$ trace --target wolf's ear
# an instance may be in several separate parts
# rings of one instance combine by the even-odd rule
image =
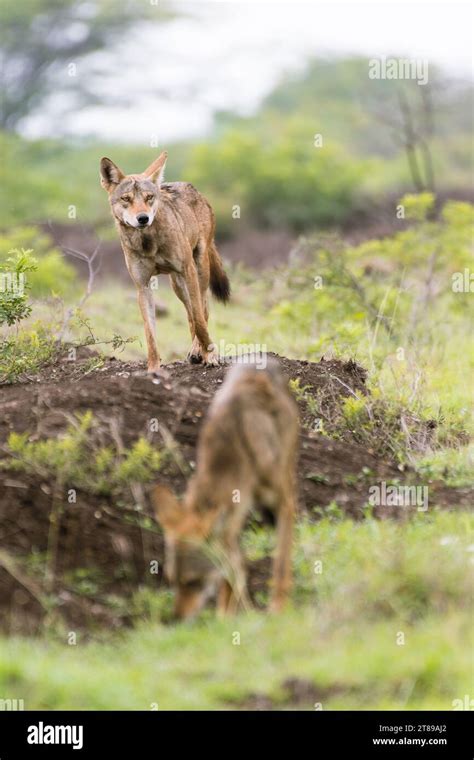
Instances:
[[[183,521],[184,511],[184,507],[167,487],[159,485],[153,489],[152,498],[156,518],[166,531],[175,532]]]
[[[112,190],[114,186],[120,183],[125,176],[117,166],[107,157],[103,157],[100,162],[100,168],[101,186],[109,192]]]
[[[163,151],[158,158],[153,161],[147,168],[143,173],[143,175],[160,186],[164,178],[164,170],[168,155],[166,151]]]

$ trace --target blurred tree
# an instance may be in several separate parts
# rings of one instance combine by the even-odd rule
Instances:
[[[220,234],[232,234],[236,227],[235,218],[241,219],[248,225],[263,228],[286,228],[298,233],[317,225],[325,226],[339,223],[352,208],[363,173],[367,168],[363,162],[348,155],[339,145],[328,140],[322,148],[315,147],[314,138],[305,120],[296,118],[287,120],[273,136],[270,128],[261,135],[241,121],[238,127],[225,131],[215,142],[198,144],[192,152],[185,175],[208,195],[218,216]],[[239,216],[232,216],[238,206]]]
[[[42,0],[0,0],[0,126],[13,131],[23,117],[50,95],[57,81],[53,84],[53,77],[62,67],[67,74],[67,66],[76,64],[79,59],[90,53],[102,50],[117,39],[125,30],[147,18],[160,19],[173,17],[166,3],[147,4],[130,0]],[[75,93],[87,98],[87,83],[81,82]]]
[[[391,103],[387,98],[380,106],[380,100],[374,112],[376,119],[386,127],[395,145],[402,148],[405,153],[410,174],[415,191],[421,193],[427,190],[435,192],[435,176],[431,145],[435,132],[435,109],[432,84],[419,87],[413,81],[394,84],[394,96]]]

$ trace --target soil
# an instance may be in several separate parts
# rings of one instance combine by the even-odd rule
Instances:
[[[293,677],[289,677],[282,682],[280,686],[281,696],[277,699],[263,693],[252,693],[239,700],[232,700],[228,703],[234,708],[253,711],[266,711],[286,709],[308,710],[323,709],[324,702],[332,696],[345,695],[351,691],[350,687],[337,683],[330,686],[319,686],[310,680]]]
[[[136,613],[131,604],[132,594],[144,585],[158,590],[166,584],[161,572],[164,556],[162,534],[154,522],[145,530],[140,519],[153,516],[147,490],[137,496],[129,487],[117,498],[78,492],[76,504],[68,505],[60,521],[56,582],[50,593],[44,592],[42,559],[47,551],[53,486],[46,475],[24,473],[5,468],[7,438],[12,431],[29,434],[29,440],[36,441],[60,436],[77,413],[91,410],[100,424],[102,439],[107,443],[113,433],[128,448],[141,436],[150,437],[150,419],[158,419],[160,429],[151,440],[162,447],[164,439],[174,452],[159,478],[179,495],[184,491],[187,474],[195,461],[198,432],[208,405],[225,378],[229,362],[212,369],[180,362],[167,365],[169,380],[158,383],[147,375],[143,364],[106,359],[101,366],[91,369],[91,353],[83,348],[72,362],[64,353],[35,376],[0,388],[0,457],[4,456],[4,468],[0,470],[0,628],[11,633],[36,633],[39,626],[59,615],[71,630],[111,628],[133,623]],[[373,450],[350,439],[334,440],[302,427],[298,468],[300,512],[317,518],[334,502],[351,518],[362,519],[370,485],[381,480],[405,479],[411,476]],[[364,370],[353,362],[325,361],[314,363],[277,357],[288,378],[300,378],[300,383],[322,398],[322,413],[329,419],[336,413],[342,398],[356,391],[366,394]],[[446,509],[467,506],[473,498],[468,489],[449,489],[440,482],[430,484],[430,502]],[[270,571],[270,560],[261,560],[249,566],[249,589],[254,598],[266,585]],[[375,508],[376,517],[406,518],[407,508]],[[92,585],[77,584],[78,573],[85,572]],[[159,574],[149,574],[151,560],[158,560]],[[309,414],[304,400],[299,404],[303,421]],[[252,519],[266,520],[265,514]]]

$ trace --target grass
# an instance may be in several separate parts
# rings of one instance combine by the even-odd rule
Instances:
[[[360,623],[355,634],[351,624],[328,628],[324,617],[309,609],[296,613],[289,613],[277,620],[253,614],[246,619],[173,630],[155,626],[143,626],[119,642],[58,647],[36,642],[13,641],[1,647],[3,661],[0,667],[2,694],[25,700],[26,709],[98,709],[149,710],[156,704],[162,709],[227,709],[244,704],[249,696],[263,693],[274,700],[276,707],[285,707],[283,682],[290,677],[308,680],[314,685],[315,699],[300,708],[313,709],[317,700],[326,709],[452,709],[452,701],[471,691],[468,621],[461,614],[451,613],[440,619],[430,616],[417,626],[405,626],[406,644],[397,646],[397,625],[383,620],[374,624]],[[232,644],[236,630],[240,635],[240,645]]]
[[[90,411],[72,418],[67,429],[62,436],[34,442],[30,442],[28,433],[23,434],[11,433],[5,448],[8,458],[0,463],[0,468],[6,466],[19,472],[24,472],[47,479],[63,489],[65,483],[74,483],[76,487],[90,494],[116,494],[120,488],[135,483],[153,482],[156,478],[164,459],[162,451],[143,437],[138,438],[128,450],[119,439],[106,447],[97,443],[97,439],[103,432],[99,423]]]
[[[257,611],[224,622],[207,613],[192,625],[166,625],[171,600],[169,592],[141,589],[128,601],[137,627],[111,636],[104,630],[98,640],[87,640],[77,631],[77,645],[68,645],[68,631],[54,630],[34,640],[0,638],[0,699],[24,699],[26,708],[135,709],[232,709],[262,694],[278,707],[312,709],[320,702],[324,709],[452,709],[454,701],[472,693],[472,575],[474,560],[473,518],[462,511],[438,512],[431,503],[428,512],[406,520],[374,521],[369,513],[360,524],[344,518],[334,502],[319,522],[300,518],[295,545],[293,606],[283,615],[273,618]],[[339,423],[354,429],[365,446],[378,427],[391,444],[390,458],[410,461],[423,481],[441,480],[454,487],[472,484],[471,412],[473,355],[467,339],[470,329],[467,293],[453,293],[450,274],[468,267],[471,206],[454,204],[438,224],[423,220],[406,234],[348,249],[330,243],[310,244],[291,265],[271,273],[253,274],[240,267],[232,273],[234,296],[228,307],[212,303],[210,332],[224,354],[259,346],[292,358],[319,359],[321,355],[355,359],[369,370],[370,400],[349,398]],[[139,336],[138,342],[122,344],[120,358],[144,361],[143,329],[132,286],[111,283],[93,293],[83,309],[97,339],[108,342],[117,332],[126,340]],[[185,357],[190,341],[183,306],[165,284],[156,295],[168,307],[168,316],[158,319],[158,343],[165,363]],[[251,561],[270,556],[274,534],[256,525],[245,534],[245,549]],[[414,447],[412,434],[400,436],[400,411],[408,428],[411,420],[429,423],[432,435],[424,446]],[[306,699],[297,705],[289,696],[286,681],[297,678],[311,684]],[[366,275],[363,261],[383,259],[393,273]],[[72,580],[86,596],[100,580],[85,572]],[[88,326],[76,320],[70,338],[90,338]],[[323,276],[323,290],[314,290],[315,274]],[[48,304],[36,307],[34,317],[48,314]],[[309,398],[307,411],[317,413],[317,399]],[[400,277],[400,261],[411,277]],[[428,264],[435,249],[436,263]],[[104,344],[105,355],[113,348]]]
[[[355,360],[369,369],[367,384],[371,391],[371,400],[359,399],[362,406],[357,417],[359,441],[370,440],[374,432],[371,420],[363,427],[364,419],[376,412],[377,424],[381,411],[387,427],[379,432],[389,447],[391,456],[427,472],[428,458],[434,453],[433,470],[451,485],[473,484],[472,449],[465,445],[474,428],[472,413],[472,388],[463,379],[473,376],[474,358],[465,338],[468,330],[467,313],[455,310],[450,302],[441,301],[436,314],[427,315],[426,334],[415,335],[398,361],[398,336],[389,336],[380,328],[375,335],[368,322],[361,320],[350,336],[349,326],[354,323],[350,304],[345,314],[332,314],[330,300],[322,315],[314,317],[314,326],[305,311],[311,312],[312,282],[309,268],[303,270],[304,282],[290,286],[283,279],[283,271],[271,276],[265,273],[256,280],[251,273],[238,269],[231,274],[235,295],[226,307],[213,300],[211,307],[210,333],[223,355],[262,348],[288,357],[318,361],[322,355]],[[145,351],[142,324],[132,287],[114,284],[93,294],[86,306],[86,314],[98,339],[105,341],[118,332],[125,340],[136,339],[115,355],[123,359],[145,361]],[[185,359],[190,343],[184,308],[165,281],[156,295],[168,310],[168,315],[157,320],[158,343],[164,363]],[[424,439],[423,425],[434,420],[430,441],[433,451],[417,444]],[[407,424],[413,421],[410,444],[399,423],[402,413]],[[344,430],[351,426],[351,419],[347,415],[334,425]],[[287,315],[283,306],[291,286],[292,312]],[[87,337],[86,331],[74,329],[74,339]],[[328,338],[332,331],[340,336],[337,343]],[[124,303],[128,319],[123,319]],[[105,354],[114,352],[105,346]],[[335,292],[330,298],[338,300]],[[444,458],[446,468],[440,465]]]
[[[316,524],[306,520],[299,525],[296,545],[294,606],[279,617],[256,612],[222,621],[207,612],[194,624],[164,625],[151,613],[137,628],[100,641],[86,641],[77,633],[77,645],[68,645],[68,635],[32,641],[18,638],[0,641],[0,694],[3,698],[24,699],[26,709],[166,709],[230,709],[243,705],[255,694],[264,695],[279,709],[314,709],[317,702],[325,709],[452,709],[453,701],[472,691],[472,610],[468,605],[474,555],[472,515],[431,511],[405,523],[324,519]],[[271,534],[260,527],[247,532],[245,543],[248,556],[255,559],[266,555],[272,546]],[[298,706],[289,700],[285,681],[299,678],[313,688]],[[322,561],[322,573],[315,573],[314,561]],[[156,608],[164,606],[159,594],[154,594]]]

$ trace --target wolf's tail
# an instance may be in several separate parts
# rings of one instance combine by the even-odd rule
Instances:
[[[217,299],[225,303],[229,300],[231,291],[228,277],[223,267],[222,261],[215,245],[214,241],[212,241],[208,249],[210,268],[210,290]]]

